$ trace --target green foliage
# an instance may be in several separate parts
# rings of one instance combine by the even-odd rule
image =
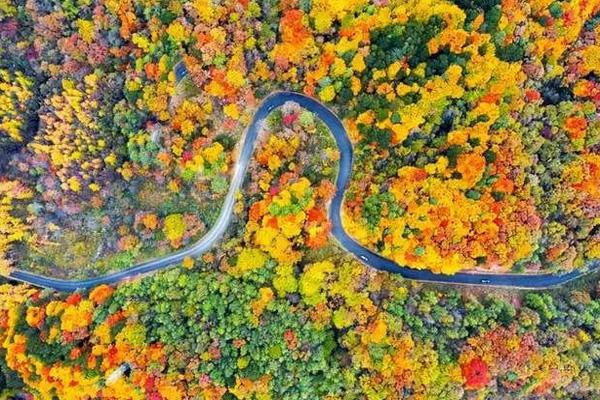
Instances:
[[[392,63],[406,57],[411,68],[415,67],[420,63],[426,60],[429,55],[427,48],[427,42],[433,37],[440,32],[444,24],[441,18],[437,16],[432,16],[427,22],[423,23],[411,18],[406,24],[393,24],[374,30],[370,33],[371,39],[371,50],[369,54],[366,58],[366,63],[369,68],[373,68],[384,69]]]
[[[520,40],[511,44],[501,47],[503,46],[498,47],[497,45],[496,53],[499,59],[510,62],[516,62],[522,60],[525,55],[526,49],[526,43]]]
[[[536,293],[530,293],[525,296],[524,301],[524,305],[525,305],[538,313],[542,320],[542,321],[547,323],[553,320],[557,315],[557,311],[552,298],[549,294],[545,293],[540,294]]]
[[[325,395],[339,393],[341,386],[336,355],[332,353],[336,347],[333,332],[329,329],[318,328],[291,309],[290,304],[286,300],[276,299],[271,302],[261,316],[257,325],[254,320],[251,304],[258,296],[257,284],[250,279],[241,280],[214,272],[183,272],[179,270],[173,270],[148,279],[118,289],[109,305],[97,312],[95,320],[128,304],[136,304],[140,312],[139,320],[146,328],[147,341],[152,342],[158,341],[175,347],[189,355],[201,355],[217,345],[221,357],[201,363],[199,373],[206,373],[217,383],[231,385],[237,376],[255,379],[266,374],[272,377],[272,387],[278,398],[292,399],[301,398],[320,398]],[[299,345],[294,349],[288,348],[283,335],[292,330],[298,339]],[[246,344],[240,349],[233,344],[237,340],[244,340]],[[238,368],[239,359],[244,359],[245,368]],[[303,358],[302,364],[297,362],[297,358]]]
[[[17,373],[9,368],[6,364],[5,358],[6,358],[6,350],[0,350],[0,398],[2,398],[2,390],[7,389],[19,389],[23,388],[23,383],[21,379]]]
[[[389,148],[391,140],[392,134],[389,129],[380,129],[373,125],[359,124],[358,128],[364,137],[363,141],[367,144],[375,144],[379,148],[385,149]]]
[[[227,180],[224,176],[220,175],[216,175],[211,181],[211,190],[214,192],[218,194],[222,194],[226,192],[228,188],[228,182]]]
[[[366,220],[368,225],[372,228],[377,227],[382,217],[395,218],[404,214],[404,210],[398,203],[390,192],[381,193],[372,195],[366,198],[364,206],[362,210],[362,215]]]

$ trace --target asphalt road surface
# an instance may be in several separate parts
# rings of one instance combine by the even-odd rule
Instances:
[[[261,124],[271,111],[289,101],[295,102],[304,108],[316,114],[329,128],[334,137],[340,152],[339,168],[336,183],[336,193],[329,207],[329,217],[332,223],[332,234],[341,246],[365,264],[377,269],[399,274],[408,279],[439,283],[510,287],[525,289],[539,289],[553,287],[571,281],[600,267],[600,261],[593,262],[584,270],[579,270],[560,275],[554,274],[501,274],[459,273],[452,275],[435,274],[427,270],[419,270],[402,266],[373,252],[358,243],[345,232],[341,220],[341,208],[345,191],[351,177],[353,157],[353,149],[344,126],[334,113],[321,103],[314,99],[299,93],[282,91],[274,93],[265,98],[256,112],[241,142],[241,147],[228,192],[215,225],[194,245],[166,256],[143,262],[126,269],[93,278],[81,280],[68,280],[56,279],[17,269],[12,271],[10,278],[37,286],[63,291],[71,291],[90,288],[102,284],[112,284],[130,279],[172,266],[180,262],[186,257],[197,257],[207,251],[222,238],[228,225],[235,201],[235,195],[242,185],[245,173],[253,152],[255,143]],[[176,75],[179,81],[186,73],[181,67],[176,67]]]

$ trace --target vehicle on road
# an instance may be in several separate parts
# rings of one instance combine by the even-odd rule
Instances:
[[[344,230],[341,217],[341,208],[346,187],[351,177],[353,158],[353,147],[344,126],[338,117],[328,108],[317,100],[304,94],[288,91],[278,91],[263,99],[244,135],[228,193],[225,198],[216,223],[203,238],[190,247],[165,256],[138,264],[126,269],[95,278],[82,280],[66,280],[53,278],[14,268],[9,275],[11,279],[42,287],[71,292],[80,289],[91,288],[101,284],[112,284],[121,282],[126,279],[166,268],[180,262],[186,257],[198,257],[207,251],[222,238],[228,225],[235,202],[235,195],[241,186],[245,172],[253,152],[261,123],[271,111],[289,101],[297,103],[302,107],[316,114],[327,126],[334,137],[340,152],[339,167],[336,182],[336,193],[329,208],[329,218],[332,224],[332,234],[344,250],[357,256],[368,265],[376,269],[393,273],[398,273],[407,279],[437,283],[481,285],[492,285],[525,289],[540,289],[558,286],[600,268],[600,260],[591,263],[586,270],[576,270],[561,274],[550,273],[534,275],[457,273],[453,275],[438,274],[428,270],[419,270],[400,265],[391,260],[373,253],[368,249],[358,243]],[[180,76],[185,76],[185,70]],[[364,253],[370,254],[367,258]]]

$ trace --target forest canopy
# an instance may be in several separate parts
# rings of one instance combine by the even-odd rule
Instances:
[[[71,293],[59,293],[12,282],[0,285],[0,397],[47,399],[255,400],[534,399],[592,399],[600,397],[600,300],[596,274],[564,289],[529,292],[411,283],[394,274],[379,272],[343,251],[333,236],[329,212],[341,154],[327,125],[312,111],[290,101],[270,111],[261,123],[242,186],[227,198],[246,130],[264,98],[278,90],[297,92],[316,99],[339,117],[352,144],[353,165],[342,207],[342,227],[363,246],[400,265],[441,274],[482,273],[554,274],[583,271],[600,257],[600,0],[0,0],[0,275],[17,269],[68,280],[106,275],[192,246],[214,227],[225,199],[235,199],[228,228],[212,249],[151,275]]]

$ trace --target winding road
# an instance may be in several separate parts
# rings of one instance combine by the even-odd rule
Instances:
[[[353,158],[353,148],[343,124],[333,112],[316,100],[299,93],[282,91],[274,93],[265,98],[256,112],[242,140],[238,159],[235,165],[230,186],[216,223],[201,239],[192,246],[163,257],[143,262],[127,269],[94,278],[81,280],[65,280],[52,278],[17,269],[13,270],[10,275],[11,279],[42,287],[63,291],[72,291],[89,288],[102,284],[113,284],[166,268],[180,262],[186,257],[196,257],[207,251],[222,238],[228,225],[235,201],[235,195],[242,185],[245,173],[253,152],[261,124],[271,111],[289,101],[295,102],[304,108],[314,113],[327,125],[334,137],[340,152],[339,168],[336,183],[336,193],[329,206],[329,217],[332,223],[332,234],[342,247],[364,263],[376,269],[399,274],[408,279],[445,284],[461,284],[508,287],[524,289],[539,289],[553,287],[571,281],[600,267],[600,261],[593,262],[584,270],[573,271],[562,275],[548,274],[525,275],[521,274],[499,274],[459,273],[452,275],[435,274],[427,270],[418,270],[402,266],[377,254],[361,245],[348,235],[343,228],[341,218],[341,209],[345,191],[351,177]],[[178,82],[185,74],[184,70],[175,68]]]

